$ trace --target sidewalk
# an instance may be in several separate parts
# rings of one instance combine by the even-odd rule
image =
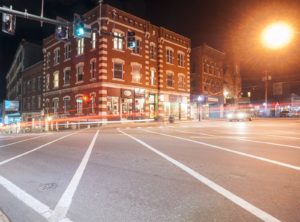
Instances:
[[[7,217],[1,210],[0,208],[0,222],[10,222],[10,221]]]

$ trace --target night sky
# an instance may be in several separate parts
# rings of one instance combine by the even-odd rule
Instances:
[[[266,0],[187,0],[183,1],[173,0],[104,0],[104,2],[140,17],[149,20],[155,25],[162,26],[169,29],[191,38],[193,46],[197,46],[203,43],[206,43],[222,51],[232,53],[241,61],[242,75],[244,79],[252,79],[259,78],[266,66],[275,75],[279,75],[288,77],[293,76],[300,75],[300,35],[296,36],[291,44],[283,50],[276,52],[271,52],[263,48],[259,42],[259,34],[264,26],[272,21],[283,20],[289,22],[300,32],[300,0],[282,0],[278,1]],[[5,97],[5,76],[13,59],[14,54],[22,38],[41,45],[42,39],[54,32],[55,27],[51,25],[45,25],[41,28],[40,23],[18,18],[17,21],[17,27],[15,37],[0,32],[0,101]],[[45,16],[51,18],[58,16],[71,20],[74,12],[81,14],[93,8],[98,4],[98,0],[45,0]],[[14,9],[22,11],[26,8],[30,14],[40,14],[41,0],[0,0],[0,6],[6,5],[7,6],[12,5]]]

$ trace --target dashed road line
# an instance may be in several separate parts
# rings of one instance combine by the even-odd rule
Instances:
[[[86,166],[88,162],[94,146],[98,135],[99,134],[99,130],[98,129],[92,140],[82,160],[66,190],[65,191],[57,204],[51,216],[50,221],[62,221],[62,220],[66,215],[72,203],[72,200],[80,181],[85,170]]]
[[[207,178],[192,169],[180,162],[167,155],[151,146],[139,139],[120,130],[118,131],[120,132],[134,140],[155,153],[176,166],[190,175],[216,192],[223,196],[229,200],[247,211],[262,220],[268,222],[279,222],[281,221],[269,214],[255,206],[238,196]]]
[[[269,163],[277,165],[283,167],[295,170],[300,171],[300,167],[291,164],[285,163],[279,161],[273,160],[266,158],[250,154],[233,150],[231,149],[215,145],[194,140],[180,137],[172,135],[161,133],[151,131],[147,130],[143,130],[143,131],[148,132],[154,134],[160,135],[186,141],[202,145],[207,147],[224,151],[251,158]]]

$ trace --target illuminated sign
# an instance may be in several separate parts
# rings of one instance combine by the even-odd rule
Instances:
[[[18,112],[19,110],[19,101],[17,101],[5,100],[4,103],[4,110],[7,112]]]

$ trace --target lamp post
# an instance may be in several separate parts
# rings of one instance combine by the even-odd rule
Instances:
[[[285,22],[279,21],[274,23],[273,23],[266,27],[263,31],[261,35],[261,39],[262,45],[270,50],[277,50],[281,49],[287,45],[291,42],[294,36],[294,31],[292,27],[287,23]],[[268,103],[268,81],[271,80],[271,76],[269,74],[268,70],[265,71],[265,76],[263,77],[263,81],[265,81],[265,100],[264,104],[265,108],[265,114],[267,117]]]
[[[198,120],[201,121],[202,119],[202,102],[204,101],[204,97],[200,95],[200,97],[199,95],[197,99],[198,103],[197,101],[198,107]]]

